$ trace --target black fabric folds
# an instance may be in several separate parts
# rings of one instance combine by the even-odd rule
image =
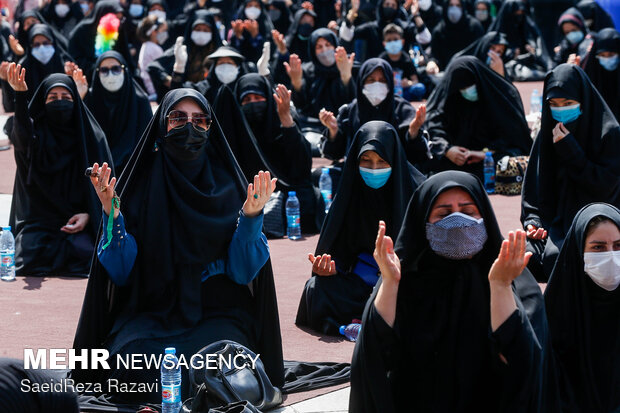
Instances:
[[[119,52],[109,51],[102,54],[95,63],[96,69],[106,57],[115,59],[123,66],[124,80],[122,88],[116,92],[110,92],[102,86],[99,76],[99,72],[95,70],[92,79],[90,92],[86,97],[86,103],[104,131],[115,163],[116,170],[118,174],[122,173],[125,164],[150,120],[152,116],[152,110],[146,93],[138,84],[131,74],[124,58]]]
[[[596,36],[593,46],[586,59],[581,65],[592,83],[600,93],[609,107],[616,117],[617,120],[620,119],[620,68],[610,71],[603,68],[596,57],[601,51],[606,51],[620,53],[620,34],[614,28],[604,28]]]
[[[615,207],[608,204],[599,203],[586,206],[578,212],[568,233],[545,291],[545,301],[556,365],[560,382],[560,398],[564,412],[573,413],[590,412],[594,413],[615,412],[620,408],[620,324],[620,287],[613,291],[607,291],[597,286],[584,271],[584,251],[588,224],[596,217],[606,217],[620,229],[620,211]]]

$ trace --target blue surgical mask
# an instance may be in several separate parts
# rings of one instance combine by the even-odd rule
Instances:
[[[139,4],[131,4],[129,8],[129,14],[133,17],[141,17],[143,13],[144,9],[143,5]]]
[[[552,117],[557,121],[566,124],[574,121],[578,119],[581,114],[580,107],[580,103],[568,106],[560,107],[550,107]]]
[[[448,6],[447,16],[451,23],[456,24],[461,19],[463,11],[462,11],[461,7],[455,6]]]
[[[426,223],[426,237],[432,250],[438,255],[448,259],[457,260],[467,259],[471,258],[482,250],[488,238],[483,219],[477,219],[465,214],[459,212],[455,212],[435,223]]]
[[[402,42],[401,40],[392,40],[394,41],[386,42],[385,47],[386,52],[389,54],[397,54],[401,52],[403,47]]]
[[[80,3],[80,6],[83,13],[85,16],[89,11],[89,4],[87,3]]]
[[[475,84],[471,86],[460,90],[461,95],[467,100],[473,102],[477,102],[479,99],[477,88]]]
[[[378,189],[385,185],[389,178],[391,174],[392,168],[373,169],[365,168],[360,166],[359,168],[360,174],[366,184],[370,187],[374,189]]]
[[[568,41],[573,45],[575,45],[579,43],[583,40],[585,36],[583,32],[579,30],[578,31],[574,31],[570,32],[565,35]]]
[[[617,55],[609,57],[597,56],[597,58],[601,66],[608,71],[613,71],[617,69],[619,65],[620,61],[619,55],[615,54]]]
[[[50,61],[54,54],[55,50],[53,45],[42,45],[31,49],[31,53],[38,61],[45,65]]]

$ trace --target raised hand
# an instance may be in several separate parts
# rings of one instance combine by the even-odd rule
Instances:
[[[310,11],[314,11],[314,6],[312,2],[308,1],[304,1],[301,5],[302,8]]]
[[[4,61],[0,63],[0,79],[5,80],[5,82],[8,78],[8,71],[10,63],[11,62],[5,61]]]
[[[19,42],[13,35],[9,35],[9,45],[14,54],[18,56],[22,56],[25,54],[25,50]]]
[[[337,134],[339,129],[337,119],[333,112],[327,111],[324,107],[319,113],[319,120],[324,126],[328,128],[330,136],[329,136],[332,140]]]
[[[420,129],[424,123],[426,118],[426,108],[425,104],[421,104],[417,109],[415,118],[411,122],[409,126],[409,133],[410,139],[415,139],[418,135]]]
[[[243,37],[244,23],[243,21],[239,19],[240,20],[235,20],[231,22],[233,33],[236,37],[240,39]]]
[[[496,283],[502,286],[509,286],[523,271],[527,265],[532,254],[531,252],[526,252],[526,233],[522,229],[515,232],[509,232],[509,239],[503,241],[501,247],[499,254],[492,266],[489,272],[488,278],[490,283]]]
[[[272,38],[274,42],[275,43],[279,53],[282,55],[286,54],[288,51],[285,40],[285,36],[281,33],[278,31],[274,29],[271,33],[272,34]]]
[[[410,4],[410,7],[405,6],[405,9],[410,9],[411,15],[414,16],[418,14],[419,12],[419,5],[418,0],[407,0],[407,2],[405,2]]]
[[[84,230],[89,221],[89,213],[79,213],[72,216],[68,221],[60,230],[65,233],[74,234],[80,232]]]
[[[243,207],[243,212],[245,216],[250,217],[258,216],[259,215],[270,198],[276,187],[277,178],[271,179],[270,172],[259,171],[259,172],[254,178],[254,182],[248,185],[246,202],[245,200]]]
[[[552,131],[553,141],[553,143],[557,143],[565,137],[570,133],[567,128],[566,128],[562,122],[558,122]]]
[[[298,91],[301,89],[303,73],[302,69],[301,60],[297,54],[291,54],[289,58],[289,62],[284,62],[284,66],[294,88]]]
[[[538,240],[544,239],[546,238],[548,233],[547,232],[544,228],[538,228],[531,224],[527,226],[527,234],[526,232],[527,237],[531,239]]]
[[[28,87],[25,80],[26,69],[21,67],[22,66],[13,62],[9,64],[7,74],[7,80],[10,86],[17,92],[24,92],[28,90]]]
[[[68,61],[64,63],[64,71],[67,76],[73,76],[73,72],[79,69],[78,65],[76,63],[69,61]]]
[[[279,83],[273,96],[275,101],[277,105],[277,110],[281,123],[283,127],[291,127],[294,125],[294,121],[291,115],[290,108],[291,96],[292,92],[283,85]]]
[[[335,261],[331,260],[331,255],[326,254],[314,256],[313,254],[309,253],[308,256],[309,261],[313,264],[312,267],[312,272],[320,276],[329,276],[337,274],[336,265]]]
[[[176,40],[173,50],[175,61],[173,68],[175,73],[181,73],[181,74],[185,73],[186,65],[188,57],[187,49],[186,45],[183,44],[184,40],[183,36],[179,36]]]
[[[499,54],[491,50],[489,50],[488,55],[489,56],[491,60],[490,64],[490,68],[501,76],[504,77],[504,67],[503,62]]]
[[[106,214],[109,216],[111,211],[112,201],[115,195],[115,189],[116,179],[114,176],[110,181],[110,177],[112,170],[105,161],[100,168],[97,162],[92,165],[92,171],[90,177],[91,182]],[[114,213],[114,220],[118,217],[120,210],[116,207]]]
[[[459,146],[453,146],[446,152],[445,156],[453,163],[458,166],[463,166],[467,161],[469,154],[469,149]]]
[[[394,244],[391,238],[385,235],[386,231],[386,225],[384,221],[379,221],[379,227],[373,256],[379,267],[383,281],[383,283],[394,284],[399,284],[401,277],[401,270],[400,261],[394,250]]]
[[[74,70],[71,76],[75,82],[78,90],[78,93],[83,100],[88,92],[88,83],[87,79],[82,70],[78,68],[77,70]]]
[[[258,36],[259,32],[259,26],[258,21],[254,20],[250,20],[248,19],[244,21],[244,27],[250,34],[252,38],[256,38]]]
[[[341,76],[342,81],[346,85],[351,78],[352,74],[352,70],[354,62],[355,57],[355,53],[353,53],[349,56],[348,56],[345,48],[341,46],[338,46],[335,51],[336,64]]]
[[[426,70],[429,75],[433,75],[438,74],[440,70],[439,69],[438,65],[433,61],[431,61],[427,63]]]

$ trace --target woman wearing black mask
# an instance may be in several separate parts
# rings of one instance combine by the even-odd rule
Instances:
[[[366,306],[352,361],[349,412],[435,411],[439,412],[506,411],[536,412],[545,411],[548,329],[541,290],[526,267],[530,254],[525,251],[525,235],[523,231],[510,232],[507,240],[503,240],[492,208],[481,181],[471,174],[449,171],[432,176],[417,189],[410,201],[395,247],[385,222],[381,220],[373,254],[382,276]]]
[[[11,136],[14,144],[17,169],[10,221],[16,240],[16,271],[18,275],[87,275],[96,235],[100,220],[99,206],[93,193],[83,178],[84,169],[99,156],[111,163],[111,157],[103,132],[94,118],[82,103],[75,84],[72,79],[63,74],[51,74],[40,84],[27,108],[26,94],[28,87],[26,83],[24,70],[12,63],[9,68],[8,81],[15,90],[16,102],[15,119]]]
[[[431,54],[433,59],[437,64],[441,70],[445,70],[452,56],[465,48],[484,34],[482,26],[476,19],[468,14],[466,0],[448,0],[444,2],[443,13],[443,20],[435,28],[432,34],[431,47]]]
[[[605,202],[620,208],[620,127],[614,115],[582,69],[575,65],[562,64],[547,75],[544,86],[541,128],[532,148],[530,159],[523,184],[521,220],[528,233],[528,249],[534,253],[529,267],[540,282],[546,282],[550,275],[565,237],[576,213],[587,204],[594,202]]]
[[[317,197],[311,181],[312,160],[310,143],[304,138],[291,112],[290,103],[291,92],[281,84],[274,88],[268,79],[256,73],[251,73],[240,77],[233,92],[227,87],[221,88],[215,101],[215,112],[221,114],[223,131],[235,157],[248,180],[251,180],[256,170],[270,170],[278,180],[277,189],[284,192],[295,191],[300,202],[301,222],[302,233],[316,233],[322,222],[323,214],[317,214]]]
[[[107,165],[93,165],[92,183],[104,209],[103,232],[90,276],[74,344],[75,349],[107,348],[111,354],[162,354],[165,347],[173,346],[188,359],[204,346],[222,339],[234,340],[259,353],[269,377],[276,386],[283,386],[283,365],[280,332],[275,294],[267,241],[262,233],[262,210],[276,185],[268,172],[260,172],[248,187],[239,167],[205,98],[193,89],[176,89],[166,95],[129,161],[115,191],[115,181]],[[122,382],[155,382],[160,373],[158,369],[105,371],[74,369],[71,376],[78,382],[103,382],[109,377]],[[135,394],[134,400],[156,402],[161,401],[161,393]],[[190,387],[187,370],[183,369],[182,399],[188,396]],[[123,202],[121,215],[115,196],[116,192]],[[131,394],[116,395],[131,399]]]
[[[372,256],[376,222],[381,219],[388,223],[388,233],[395,236],[401,227],[408,201],[416,188],[424,179],[423,175],[410,165],[406,158],[395,129],[384,121],[371,121],[361,126],[356,134],[351,146],[350,155],[344,165],[339,189],[322,228],[315,254],[309,254],[309,259],[312,264],[312,276],[305,285],[297,313],[296,324],[306,326],[325,334],[338,334],[339,327],[361,317],[366,302],[378,277],[376,263]]]
[[[608,204],[595,203],[587,206],[578,212],[569,231],[545,291],[545,301],[560,388],[560,400],[567,413],[595,413],[617,412],[620,406],[620,287],[620,209]]]
[[[293,18],[291,10],[286,1],[282,0],[270,0],[267,7],[267,12],[273,25],[274,29],[282,33],[287,33],[289,29],[293,23]]]
[[[587,57],[582,64],[584,70],[590,79],[592,83],[601,94],[607,104],[618,120],[620,120],[620,72],[619,68],[620,58],[620,34],[614,28],[607,28],[601,30],[597,35],[593,46]]]
[[[96,69],[91,82],[91,89],[84,100],[105,133],[115,164],[116,173],[120,175],[123,171],[124,167],[152,116],[152,111],[148,97],[131,75],[123,57],[115,51],[109,51],[101,55],[96,62]]]

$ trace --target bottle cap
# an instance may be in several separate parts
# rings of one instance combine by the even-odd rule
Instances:
[[[494,154],[490,151],[487,151],[486,154],[486,156],[491,156]]]
[[[296,191],[289,191],[288,194],[289,197],[296,196]]]
[[[322,168],[322,173],[329,174],[329,168],[325,167]]]
[[[7,230],[5,231],[11,231],[11,226],[3,226],[2,229],[3,231]]]
[[[346,327],[347,326],[342,325],[344,326],[340,326],[339,331],[341,335],[344,335]]]
[[[176,354],[176,350],[175,347],[169,347],[165,348],[165,354]]]

